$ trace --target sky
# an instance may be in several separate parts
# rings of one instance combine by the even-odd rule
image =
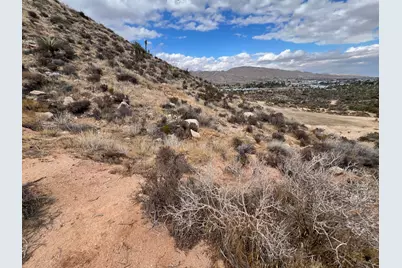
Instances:
[[[371,76],[378,76],[379,68],[379,0],[227,0],[61,0],[67,5],[86,14],[130,41],[137,41],[143,45],[145,38],[152,54],[178,67],[192,71],[219,71],[241,66],[252,66],[337,74],[355,74]]]

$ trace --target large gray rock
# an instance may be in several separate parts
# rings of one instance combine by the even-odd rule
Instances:
[[[130,116],[132,115],[132,111],[130,105],[123,101],[124,102],[121,102],[117,108],[117,113],[121,116]]]
[[[63,101],[63,105],[68,106],[66,105],[70,105],[69,104],[74,102],[74,99],[72,97],[68,96],[66,97],[65,97]]]

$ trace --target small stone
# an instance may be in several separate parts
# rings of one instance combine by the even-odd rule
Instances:
[[[117,112],[118,112],[120,116],[128,116],[132,115],[132,111],[130,105],[123,101],[124,102],[121,102],[117,108]]]
[[[48,112],[38,112],[35,114],[38,119],[46,121],[52,119],[54,115],[52,114],[54,113]]]
[[[68,96],[66,97],[65,97],[63,101],[63,105],[68,106],[66,105],[70,105],[69,104],[74,102],[74,99],[72,97]]]
[[[46,72],[45,74],[51,77],[59,77],[60,75],[60,73],[58,72]]]
[[[188,127],[192,130],[197,132],[199,128],[199,124],[198,120],[194,119],[186,119],[185,122],[186,122]]]
[[[243,114],[245,118],[254,117],[255,117],[255,114],[251,112],[244,112],[244,114]]]
[[[331,167],[329,170],[330,172],[336,176],[338,176],[344,173],[344,169],[341,168],[337,166],[333,166],[335,167]]]
[[[214,264],[214,266],[212,267],[217,268],[225,268],[224,262],[221,260],[217,260]]]
[[[46,94],[44,91],[34,90],[30,92],[31,95],[35,95],[36,96]]]
[[[196,124],[197,126],[198,127],[199,127],[199,123],[197,119],[186,119],[185,121],[190,125],[192,123]]]
[[[193,138],[199,138],[202,136],[197,132],[196,132],[191,129],[190,128],[190,132]]]

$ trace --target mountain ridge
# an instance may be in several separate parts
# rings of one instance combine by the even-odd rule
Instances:
[[[234,84],[241,83],[239,84],[254,82],[260,82],[268,80],[283,79],[348,79],[357,78],[364,79],[369,77],[367,76],[354,75],[332,74],[324,74],[308,72],[296,70],[287,70],[271,68],[247,66],[243,66],[239,67],[235,67],[225,71],[195,71],[190,73],[193,75],[199,77],[216,84]]]

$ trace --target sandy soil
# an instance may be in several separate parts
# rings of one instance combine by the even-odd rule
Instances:
[[[139,204],[134,204],[131,198],[132,194],[136,191],[142,178],[138,176],[124,177],[118,174],[109,173],[113,166],[95,162],[88,160],[76,159],[64,154],[60,154],[38,159],[23,159],[23,183],[46,177],[38,183],[50,192],[56,201],[51,208],[51,213],[61,213],[54,220],[52,224],[38,233],[37,245],[40,245],[23,267],[28,268],[35,267],[48,268],[59,267],[63,268],[82,267],[90,268],[109,267],[207,267],[211,266],[206,247],[201,245],[187,253],[177,250],[174,246],[174,242],[163,225],[153,226],[142,214]]]
[[[345,116],[332,114],[322,113],[318,113],[303,111],[293,108],[269,107],[269,108],[282,113],[288,118],[304,124],[308,127],[312,129],[317,128],[324,128],[327,132],[341,135],[346,137],[350,139],[356,139],[371,132],[379,132],[379,122],[375,119],[377,118],[369,117]]]

